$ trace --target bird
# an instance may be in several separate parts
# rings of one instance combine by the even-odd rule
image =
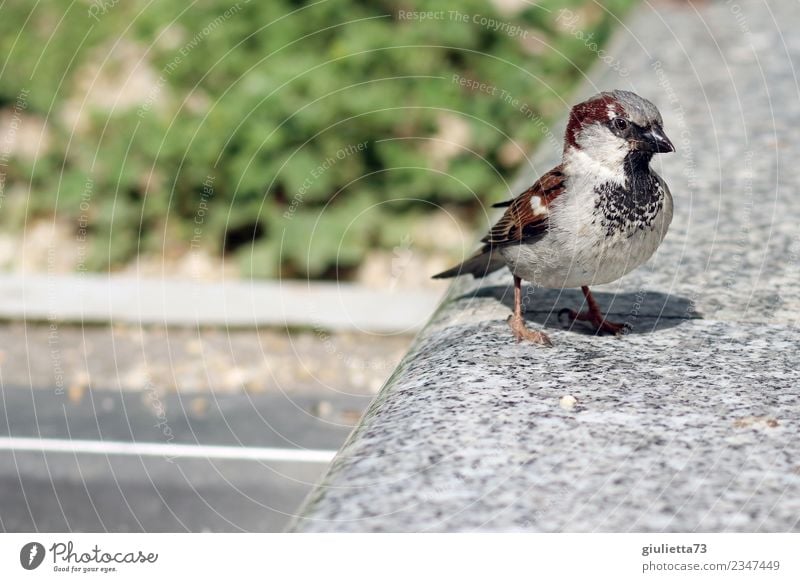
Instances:
[[[522,280],[537,287],[561,289],[580,287],[584,295],[587,309],[580,313],[570,309],[561,311],[571,322],[582,321],[592,325],[596,335],[625,333],[628,325],[607,321],[590,290],[590,286],[615,281],[647,261],[664,240],[673,215],[673,199],[666,182],[649,166],[654,154],[674,152],[675,148],[665,133],[661,113],[652,102],[630,91],[618,89],[599,93],[571,107],[565,134],[561,163],[543,175],[531,186],[511,200],[493,205],[507,210],[481,241],[482,245],[478,252],[462,263],[432,277],[440,279],[469,274],[478,279],[507,265],[514,278],[514,309],[507,321],[517,342],[524,340],[549,347],[553,344],[545,332],[527,328],[522,312]]]

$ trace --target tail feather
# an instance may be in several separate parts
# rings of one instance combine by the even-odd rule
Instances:
[[[433,276],[434,279],[442,279],[454,277],[466,274],[471,274],[475,278],[480,278],[503,267],[506,263],[500,254],[485,246],[477,253],[462,263]]]

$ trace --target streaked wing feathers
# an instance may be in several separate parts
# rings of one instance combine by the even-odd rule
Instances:
[[[560,165],[544,175],[527,190],[512,200],[494,205],[496,207],[509,207],[501,218],[481,241],[492,246],[501,246],[526,242],[532,242],[543,234],[547,228],[550,203],[565,190],[565,178]]]

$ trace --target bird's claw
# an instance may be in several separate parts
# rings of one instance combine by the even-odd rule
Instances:
[[[567,308],[563,308],[558,312],[557,317],[560,323],[562,320],[563,316],[567,316],[568,323],[570,324],[577,319],[578,313],[571,309]]]
[[[558,318],[561,322],[562,316],[566,315],[570,325],[576,321],[585,321],[594,327],[597,335],[608,333],[614,335],[624,335],[630,332],[632,326],[626,322],[621,323],[617,323],[609,321],[600,313],[589,311],[579,313],[569,308],[563,308],[558,313]]]
[[[540,345],[551,347],[553,345],[550,339],[545,333],[527,328],[523,318],[514,315],[510,315],[507,321],[517,342],[518,343],[524,340]]]

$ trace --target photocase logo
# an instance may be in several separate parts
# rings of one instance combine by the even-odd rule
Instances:
[[[20,562],[23,568],[27,570],[32,570],[37,568],[43,562],[45,555],[45,549],[43,545],[37,542],[29,542],[23,546],[20,552]]]

